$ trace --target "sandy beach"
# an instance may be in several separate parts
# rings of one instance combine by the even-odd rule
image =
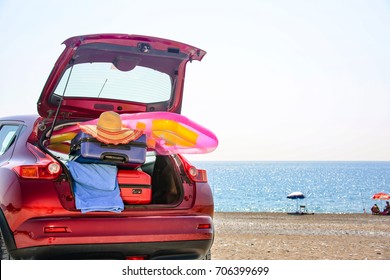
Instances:
[[[324,214],[302,215],[290,215],[286,213],[227,213],[217,212],[214,217],[215,227],[215,240],[212,249],[212,259],[217,260],[328,260],[390,260],[390,216],[377,216],[369,214]]]

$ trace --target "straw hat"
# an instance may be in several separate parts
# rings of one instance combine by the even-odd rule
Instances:
[[[128,128],[122,126],[122,122],[120,118],[120,115],[112,111],[108,111],[101,114],[96,125],[85,125],[79,124],[80,129],[85,133],[92,135],[93,137],[102,142],[108,144],[124,144],[137,139],[144,133],[140,130],[132,130]]]

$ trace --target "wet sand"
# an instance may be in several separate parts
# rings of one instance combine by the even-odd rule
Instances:
[[[215,227],[215,240],[212,249],[212,259],[217,260],[349,260],[390,260],[390,216],[377,216],[369,214],[325,214],[303,215],[290,215],[286,213],[229,213],[217,212],[214,217]]]

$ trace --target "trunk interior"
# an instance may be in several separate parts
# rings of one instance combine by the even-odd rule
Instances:
[[[153,151],[147,150],[144,163],[135,165],[108,163],[109,166],[117,166],[117,180],[120,190],[120,195],[124,203],[125,210],[141,208],[140,209],[161,207],[168,208],[178,207],[183,201],[184,196],[189,197],[193,197],[192,188],[187,188],[188,184],[184,183],[184,171],[180,158],[174,155],[158,155]],[[69,210],[76,210],[74,190],[75,182],[74,176],[68,167],[69,162],[74,161],[75,157],[71,156],[69,149],[52,149],[46,132],[41,138],[41,146],[60,162],[65,174],[58,180],[62,182],[55,182],[62,205]],[[65,146],[69,146],[69,143],[61,143]],[[84,166],[90,163],[80,163]],[[65,127],[62,123],[61,127]],[[105,161],[103,165],[107,165]],[[189,205],[187,200],[186,205]]]

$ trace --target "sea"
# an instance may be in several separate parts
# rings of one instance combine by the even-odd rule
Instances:
[[[208,180],[213,192],[215,208],[215,212],[296,212],[301,205],[305,205],[307,211],[313,213],[371,213],[370,209],[376,202],[382,211],[386,201],[378,201],[372,199],[373,194],[380,192],[390,193],[390,162],[290,162],[236,161],[198,161],[192,163],[198,168],[207,170]],[[293,192],[302,192],[306,198],[300,199],[288,199],[287,195]]]

